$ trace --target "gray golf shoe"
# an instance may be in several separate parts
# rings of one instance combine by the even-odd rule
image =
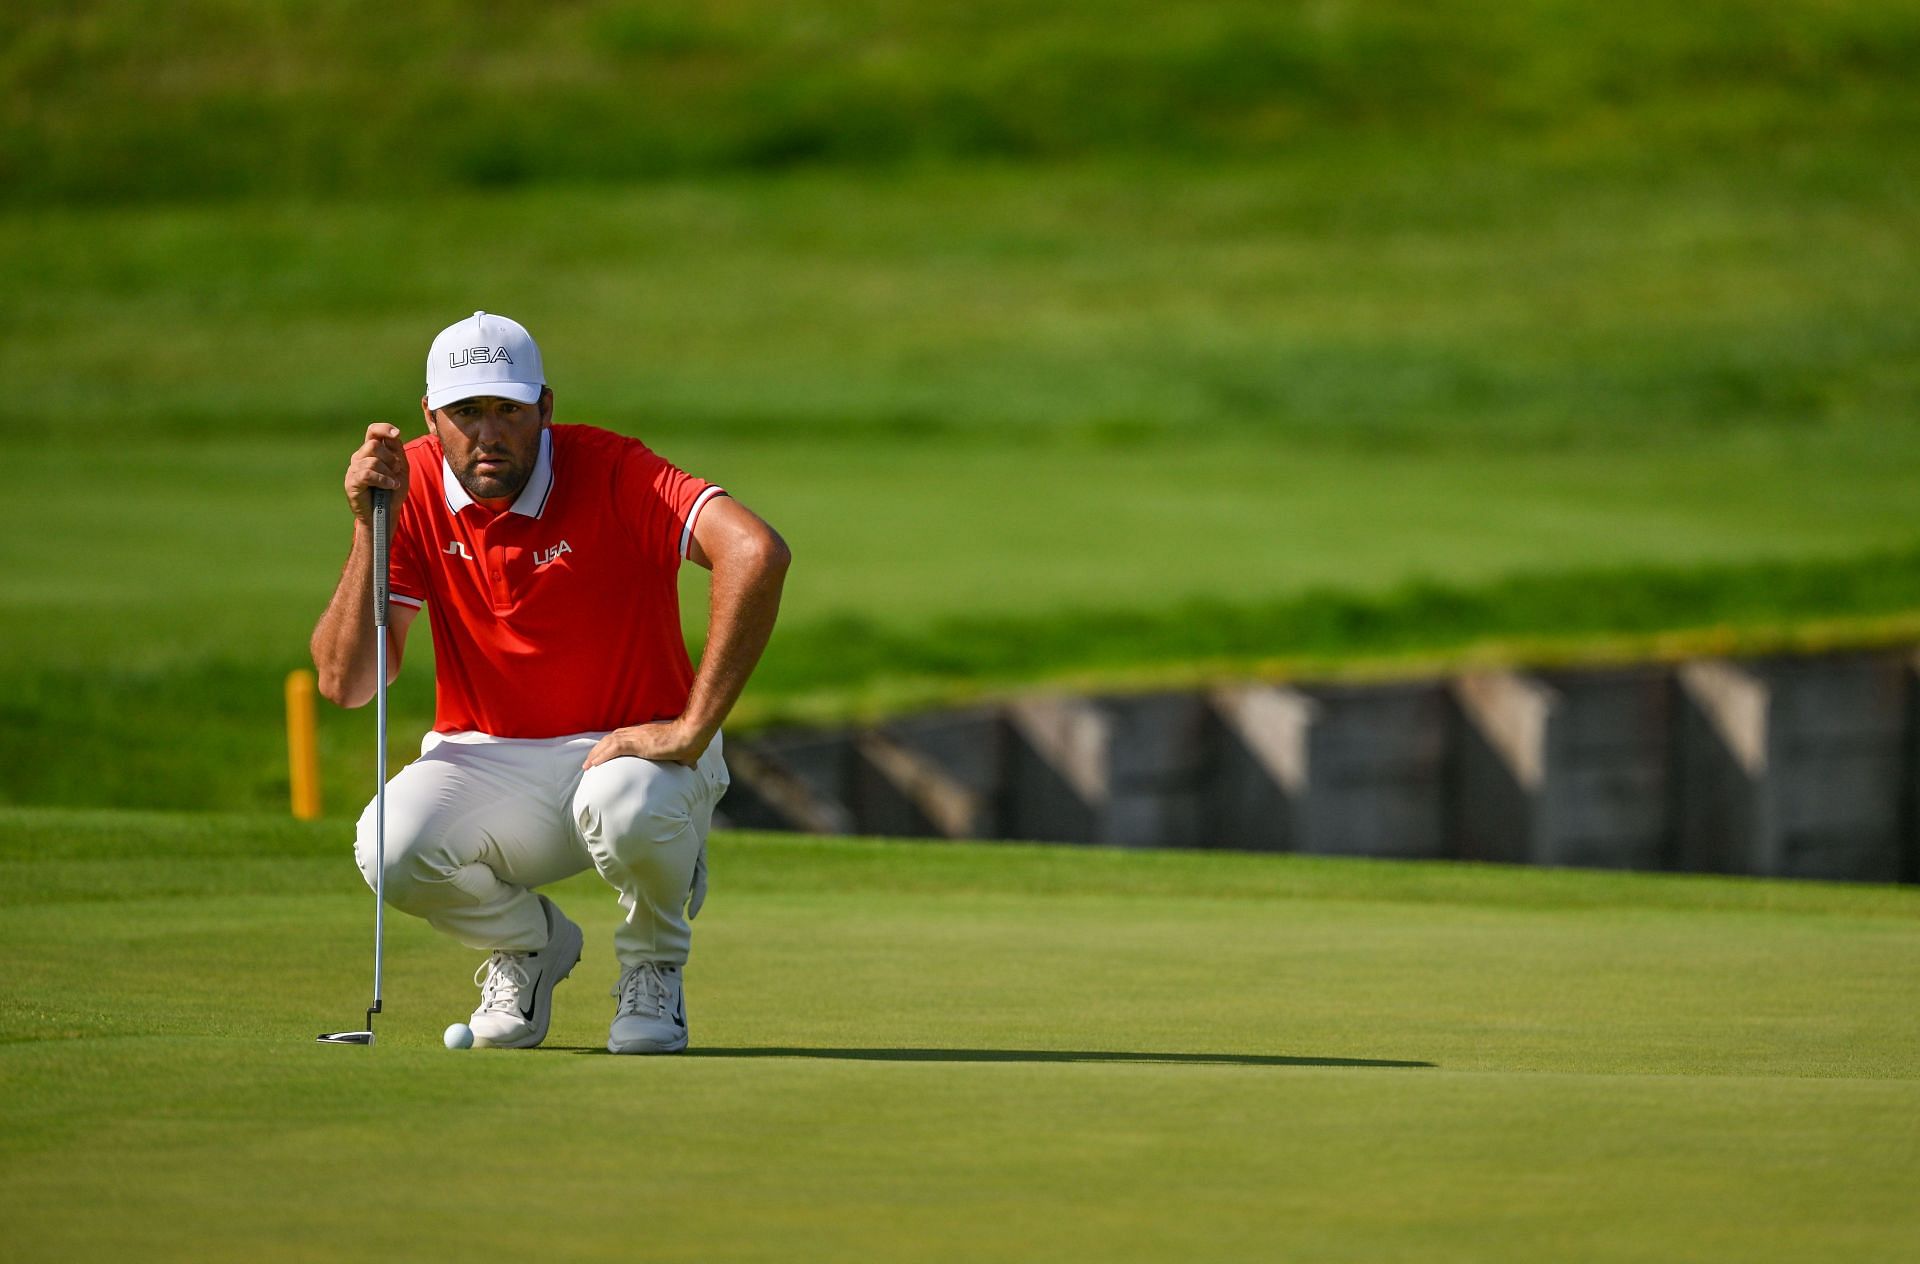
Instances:
[[[688,1033],[681,968],[669,963],[645,962],[624,970],[612,993],[619,1003],[610,1030],[608,1048],[611,1053],[676,1053],[687,1047]]]
[[[552,1011],[552,989],[571,972],[582,952],[583,932],[544,895],[539,896],[550,931],[548,945],[533,953],[495,950],[476,972],[475,981],[482,989],[481,1003],[470,1018],[476,1048],[528,1048],[537,1046],[547,1037]]]

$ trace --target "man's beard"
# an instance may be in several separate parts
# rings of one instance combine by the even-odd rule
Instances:
[[[531,475],[531,467],[521,467],[515,464],[510,456],[503,454],[486,454],[491,458],[507,462],[505,470],[499,473],[482,474],[477,468],[483,455],[477,454],[462,468],[455,468],[456,479],[474,500],[498,500],[514,498],[523,490]]]

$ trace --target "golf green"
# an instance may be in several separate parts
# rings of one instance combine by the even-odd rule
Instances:
[[[0,1203],[13,1259],[621,1258],[658,1260],[959,1259],[1873,1260],[1909,1256],[1920,1227],[1920,890],[1235,855],[721,837],[687,982],[694,1048],[669,1060],[605,1056],[614,901],[589,874],[553,889],[589,939],[542,1051],[448,1053],[438,1036],[473,1005],[472,954],[401,916],[390,922],[385,1012],[374,1048],[320,1047],[315,1032],[359,1025],[369,980],[371,909],[340,829],[259,818],[0,809],[0,944],[12,974],[0,1021]]]

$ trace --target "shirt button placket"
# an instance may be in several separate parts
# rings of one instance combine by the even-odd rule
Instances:
[[[504,578],[504,564],[503,551],[489,545],[485,551],[489,588],[492,604],[498,609],[504,609],[510,602]]]

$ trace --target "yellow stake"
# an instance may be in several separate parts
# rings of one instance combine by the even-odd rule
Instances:
[[[294,818],[314,821],[322,815],[317,749],[315,693],[316,681],[312,670],[298,669],[289,673],[285,681],[291,808]]]

